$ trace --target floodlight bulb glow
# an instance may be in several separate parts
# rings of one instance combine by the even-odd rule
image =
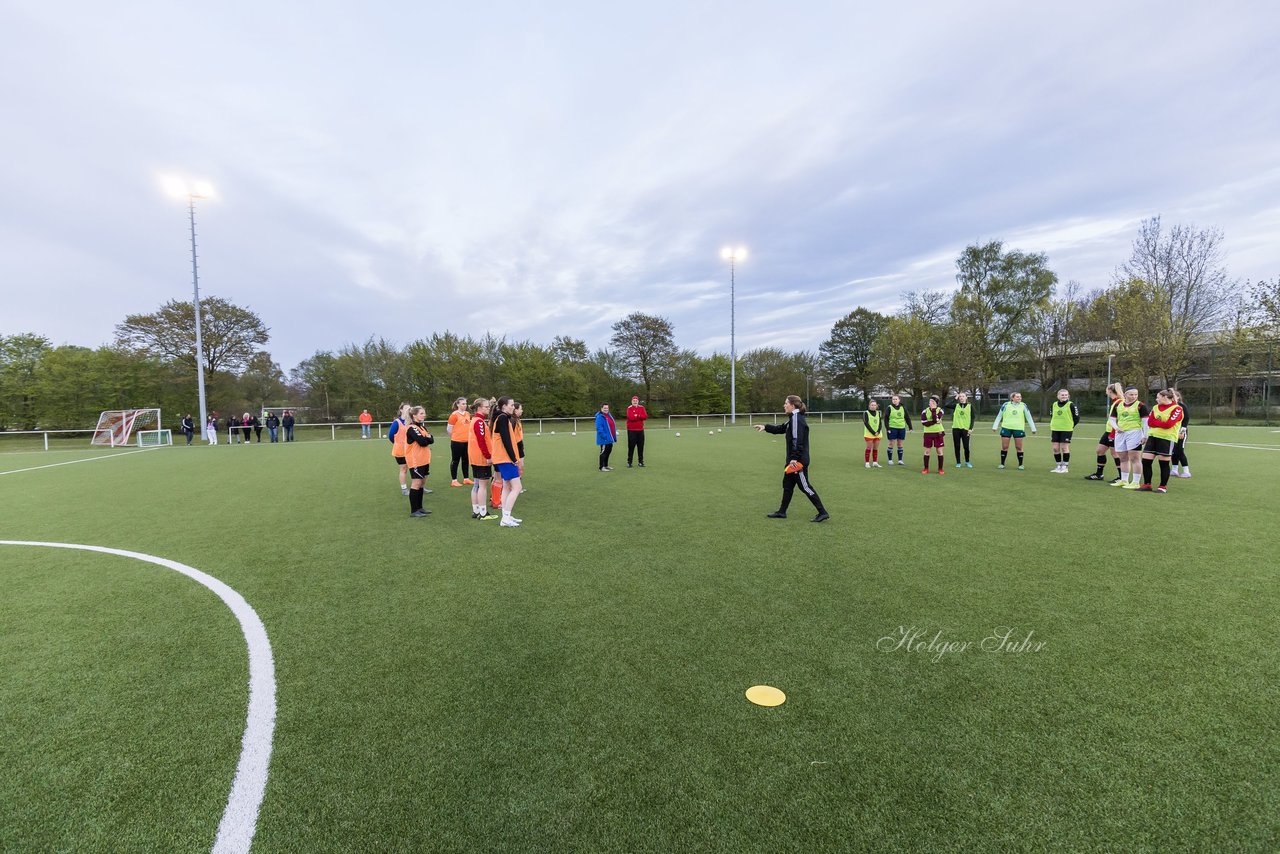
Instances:
[[[721,252],[722,259],[730,261],[740,261],[746,259],[746,247],[724,247]]]
[[[186,182],[180,177],[173,175],[166,175],[161,177],[161,184],[166,194],[178,198],[186,198],[189,193]]]
[[[217,195],[211,183],[205,181],[201,181],[195,183],[192,187],[192,195],[198,198],[207,199],[212,199]]]

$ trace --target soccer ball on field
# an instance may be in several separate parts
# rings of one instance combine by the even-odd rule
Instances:
[[[682,435],[678,432],[676,432],[675,435],[675,437],[679,437]]]
[[[576,437],[577,434],[575,430],[571,435]]]
[[[719,433],[723,432],[722,431],[722,428],[717,428],[716,432]]]
[[[715,433],[715,431],[709,431],[709,435],[714,435]]]

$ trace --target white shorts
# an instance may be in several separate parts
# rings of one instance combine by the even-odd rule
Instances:
[[[1115,452],[1137,451],[1142,449],[1145,438],[1145,431],[1138,429],[1126,431],[1117,431],[1115,438]]]

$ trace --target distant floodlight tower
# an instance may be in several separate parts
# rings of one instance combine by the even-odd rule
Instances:
[[[189,209],[191,249],[193,280],[193,299],[195,323],[195,355],[197,374],[200,421],[194,426],[202,436],[207,436],[207,410],[203,363],[202,326],[199,296],[197,250],[195,224],[195,199],[211,199],[215,197],[215,191],[210,183],[203,181],[190,182],[177,176],[168,176],[162,180],[166,190],[171,195],[180,199],[184,198],[188,201]]]
[[[744,246],[724,247],[721,251],[721,257],[729,262],[731,277],[731,410],[730,424],[736,424],[736,341],[735,292],[736,288],[735,275],[736,263],[746,259],[747,251]]]

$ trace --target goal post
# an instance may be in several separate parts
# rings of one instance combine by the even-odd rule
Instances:
[[[166,446],[173,446],[172,430],[168,429],[159,429],[157,430],[147,430],[137,431],[137,444],[139,448],[144,448]]]
[[[135,432],[146,431],[154,432],[160,430],[162,424],[160,408],[146,408],[148,409],[110,410],[101,412],[98,422],[91,439],[91,445],[112,447],[129,446],[131,437]]]

